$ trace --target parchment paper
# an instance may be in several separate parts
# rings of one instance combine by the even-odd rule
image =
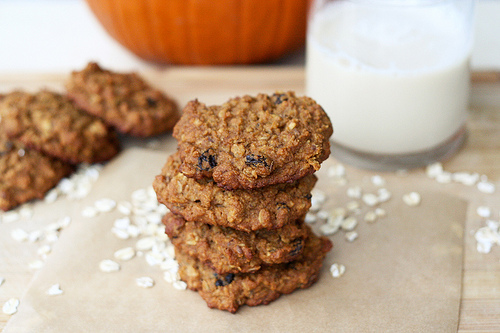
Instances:
[[[360,214],[357,230],[359,237],[353,242],[347,242],[342,231],[331,237],[335,248],[328,254],[318,282],[310,288],[282,296],[267,306],[243,307],[235,314],[209,309],[199,295],[191,290],[179,291],[163,279],[159,268],[150,266],[139,258],[123,263],[120,272],[104,273],[99,270],[99,261],[112,258],[114,250],[135,245],[135,240],[119,240],[110,232],[114,219],[120,216],[117,212],[106,213],[90,220],[75,214],[73,223],[62,234],[43,268],[35,277],[16,314],[8,322],[4,332],[260,332],[451,332],[457,329],[461,287],[463,244],[463,230],[467,205],[465,201],[427,188],[419,179],[386,175],[387,187],[392,191],[392,199],[381,205],[388,215],[371,224],[364,222]],[[128,200],[132,191],[149,186],[171,151],[156,152],[139,149],[129,149],[105,167],[90,196],[81,203],[81,207],[107,196],[116,200]],[[336,185],[327,174],[327,169],[335,162],[328,160],[323,165],[317,187],[327,193],[326,209],[341,205],[351,200],[345,196],[346,185]],[[350,185],[361,184],[368,191],[375,190],[365,173],[353,171],[348,179]],[[401,196],[410,191],[419,191],[423,202],[417,207],[406,206],[401,200]],[[157,283],[152,289],[139,288],[135,283],[135,279],[142,276],[151,276]],[[329,268],[334,262],[346,265],[346,274],[336,279],[330,275]],[[45,293],[50,286],[60,283],[63,295],[50,296]]]

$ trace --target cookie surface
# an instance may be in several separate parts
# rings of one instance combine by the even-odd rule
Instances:
[[[23,146],[4,139],[0,139],[0,209],[6,211],[33,199],[40,199],[44,197],[45,193],[56,185],[61,179],[69,174],[73,169],[71,165],[33,150],[28,149]]]
[[[117,154],[119,150],[119,143],[115,132],[111,130],[99,119],[89,115],[75,107],[66,97],[53,92],[43,91],[32,94],[20,91],[16,91],[6,95],[0,102],[0,131],[6,135],[8,139],[19,141],[28,147],[41,151],[46,154],[74,164],[83,162],[90,163],[100,162],[108,160]]]
[[[114,127],[121,132],[140,137],[147,137],[163,133],[172,129],[179,118],[179,111],[176,102],[157,89],[153,88],[135,73],[118,73],[102,69],[97,63],[90,63],[81,71],[73,71],[66,86],[68,95],[80,107],[90,113],[101,118],[108,124]]]
[[[267,304],[276,299],[281,295],[290,293],[297,289],[309,287],[318,279],[323,260],[332,245],[328,239],[323,237],[319,238],[310,231],[308,236],[303,254],[297,260],[284,264],[266,266],[255,272],[251,273],[226,274],[220,275],[210,268],[194,258],[176,249],[176,258],[179,263],[179,273],[182,280],[186,282],[189,289],[197,291],[210,308],[216,308],[234,313],[242,305],[256,306],[262,304]]]
[[[164,204],[173,212],[182,216],[188,221],[202,222],[209,224],[229,227],[245,231],[251,231],[265,228],[270,229],[278,228],[305,215],[311,206],[311,191],[315,184],[317,179],[316,175],[308,175],[290,184],[278,184],[252,190],[238,190],[228,191],[218,186],[209,177],[198,180],[187,177],[179,171],[181,162],[178,152],[168,157],[160,175],[154,179],[153,186],[157,194],[158,201]]]
[[[195,100],[188,103],[184,109],[182,117],[174,128],[173,135],[178,141],[182,161],[181,170],[187,177],[196,178],[211,177],[220,186],[230,190],[241,188],[250,189],[263,187],[269,185],[294,181],[318,170],[321,162],[329,156],[330,152],[329,138],[333,131],[331,123],[325,112],[313,99],[306,97],[296,97],[292,91],[287,93],[270,95],[260,94],[255,97],[247,96],[234,98],[220,106],[208,106]]]
[[[266,265],[286,263],[296,259],[303,251],[306,238],[308,234],[307,228],[302,220],[298,220],[281,228],[273,230],[264,229],[249,233],[230,228],[213,226],[198,222],[187,222],[181,217],[169,213],[163,218],[163,222],[166,227],[166,232],[175,247],[180,251],[196,258],[211,268],[219,274],[228,273],[252,272],[260,269],[262,265]]]

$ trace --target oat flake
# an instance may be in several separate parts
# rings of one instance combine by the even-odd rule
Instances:
[[[12,298],[5,302],[2,309],[4,314],[11,315],[15,314],[20,303],[19,299],[13,298]]]
[[[115,272],[120,270],[120,265],[116,262],[112,260],[108,259],[104,259],[106,260],[102,260],[99,265],[101,271],[106,272]]]
[[[187,284],[183,281],[174,281],[173,283],[173,287],[178,290],[186,290],[187,286]]]
[[[485,181],[480,181],[482,182],[477,183],[477,187],[480,192],[490,194],[495,192],[495,186],[493,183]]]
[[[127,247],[116,251],[114,254],[114,257],[119,260],[126,261],[130,260],[131,259],[135,256],[135,250],[131,247]]]
[[[345,272],[345,265],[335,263],[331,265],[330,270],[331,274],[334,278],[338,278],[342,276]]]
[[[49,295],[54,296],[60,295],[64,293],[63,292],[60,288],[60,285],[58,284],[54,284],[48,289],[46,293]]]
[[[341,224],[341,228],[346,231],[351,231],[356,227],[358,223],[355,217],[347,217]]]
[[[0,277],[0,286],[3,285],[4,281],[5,283],[5,278],[4,277]]]
[[[19,242],[22,242],[27,240],[29,236],[29,235],[25,230],[18,228],[17,229],[13,229],[11,232],[11,237],[15,240]]]
[[[369,206],[374,206],[378,204],[379,203],[379,199],[378,198],[375,194],[369,193],[362,195],[362,199],[365,204]]]
[[[483,206],[479,206],[476,211],[479,216],[485,218],[489,218],[491,215],[491,209],[489,207]]]
[[[150,277],[141,277],[136,279],[136,283],[139,287],[146,288],[150,288],[154,286],[155,284],[154,280]]]
[[[98,200],[94,203],[94,204],[97,211],[102,212],[109,212],[113,210],[116,206],[116,202],[114,200],[107,198],[103,198]]]
[[[419,193],[415,192],[411,192],[404,195],[403,196],[403,201],[409,206],[415,206],[419,205],[421,201],[421,197]]]
[[[346,240],[350,242],[352,242],[356,239],[358,238],[358,233],[355,231],[350,231],[345,234],[345,236]]]

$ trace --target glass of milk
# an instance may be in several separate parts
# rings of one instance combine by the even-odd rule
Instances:
[[[470,85],[469,63],[472,47],[473,23],[473,0],[315,0],[312,5],[309,21],[306,57],[306,93],[317,101],[329,115],[334,128],[332,154],[340,160],[362,167],[381,170],[390,170],[422,166],[451,156],[461,145],[465,137]]]

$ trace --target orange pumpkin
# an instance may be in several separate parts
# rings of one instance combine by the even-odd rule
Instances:
[[[188,64],[249,64],[275,60],[304,45],[309,0],[86,0],[92,11],[109,34],[121,44],[143,59],[161,63]]]

